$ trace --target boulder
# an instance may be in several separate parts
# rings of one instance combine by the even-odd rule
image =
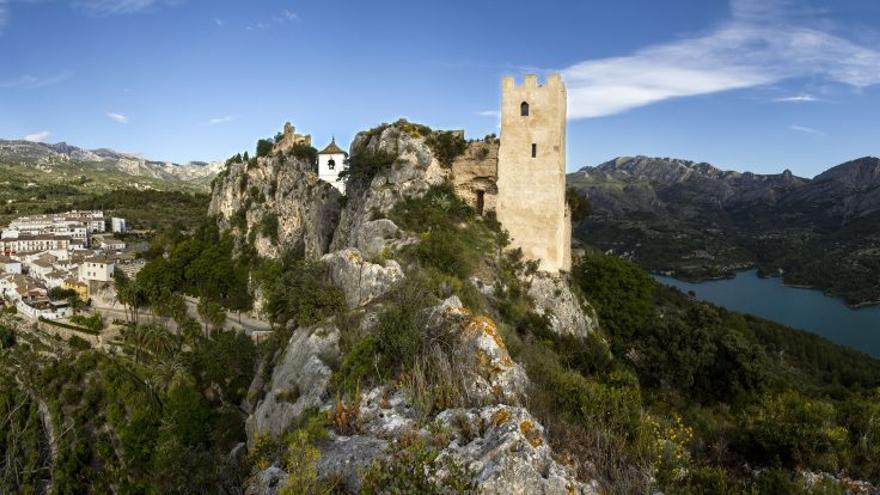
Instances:
[[[358,133],[351,145],[352,154],[383,152],[397,157],[396,162],[386,169],[380,171],[367,183],[362,184],[352,183],[347,186],[347,202],[341,213],[330,250],[337,250],[353,246],[363,249],[369,247],[359,242],[366,236],[370,237],[367,231],[376,227],[369,225],[378,219],[386,218],[393,207],[402,199],[422,196],[433,185],[440,184],[451,175],[434,156],[424,137],[409,130],[406,123],[399,123],[374,130]]]
[[[535,309],[538,314],[548,316],[552,331],[560,335],[571,335],[583,338],[598,329],[598,318],[595,311],[589,303],[572,291],[569,280],[563,275],[539,272],[531,278],[528,294],[535,301]]]
[[[322,261],[327,265],[330,282],[341,289],[345,295],[347,305],[351,309],[357,308],[375,300],[395,288],[405,277],[400,265],[395,261],[389,260],[383,265],[372,263],[366,260],[358,249],[349,248],[344,250],[331,253],[322,257]]]
[[[401,235],[400,229],[394,222],[386,218],[365,222],[358,231],[355,247],[365,253],[372,254],[381,253],[389,245],[389,241],[393,240]]]
[[[524,396],[529,383],[524,369],[512,360],[493,320],[485,316],[476,316],[463,306],[458,297],[452,296],[433,309],[429,321],[429,326],[436,331],[451,331],[459,337],[460,343],[456,358],[465,364],[462,371],[467,374],[465,381],[470,401],[480,403],[493,402],[519,403]]]
[[[448,446],[442,450],[438,459],[454,458],[473,472],[474,480],[481,493],[511,495],[546,495],[595,494],[600,492],[595,484],[587,484],[577,481],[571,469],[557,463],[546,440],[543,428],[525,408],[496,405],[477,409],[453,409],[441,412],[435,420],[450,430],[452,439]]]
[[[277,466],[270,466],[270,467],[258,473],[248,480],[247,484],[244,491],[245,495],[276,495],[279,489],[288,478],[288,474]]]
[[[312,408],[320,408],[327,398],[327,389],[332,371],[327,364],[339,358],[339,330],[333,325],[318,325],[318,326],[299,329],[291,337],[279,363],[275,367],[264,398],[257,403],[252,414],[247,418],[246,425],[249,446],[253,446],[257,435],[267,434],[277,439],[305,411]]]
[[[335,487],[348,493],[359,493],[361,473],[367,469],[372,463],[382,455],[387,446],[387,442],[370,436],[355,435],[350,437],[340,436],[333,437],[331,441],[322,443],[320,447],[321,456],[316,465],[319,479],[325,480],[330,479],[341,483]]]

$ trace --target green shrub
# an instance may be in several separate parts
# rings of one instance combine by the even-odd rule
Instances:
[[[418,437],[409,437],[392,444],[389,448],[388,457],[374,462],[363,475],[361,493],[366,495],[381,494],[446,494],[450,493],[463,494],[478,493],[470,472],[458,462],[450,458],[443,462],[437,461],[438,451],[430,446],[425,439]]]
[[[272,242],[277,244],[279,239],[279,222],[278,215],[274,213],[267,213],[262,217],[259,229],[261,234],[271,240]]]
[[[354,344],[351,350],[343,357],[340,368],[332,377],[333,388],[339,391],[350,392],[357,389],[362,382],[381,382],[397,376],[403,369],[410,368],[417,358],[423,355],[430,347],[430,337],[425,330],[428,315],[425,309],[428,305],[428,296],[424,288],[408,283],[394,292],[372,331]]]
[[[345,184],[367,186],[377,174],[390,168],[397,160],[399,156],[383,151],[358,150],[353,152],[353,154],[350,158],[348,168],[340,172],[339,177],[347,182]]]
[[[467,143],[460,133],[452,131],[438,131],[433,133],[427,138],[426,143],[432,150],[435,156],[443,166],[450,167],[455,159],[467,150]]]
[[[745,438],[741,447],[756,462],[787,468],[804,467],[835,472],[846,462],[849,454],[846,442],[848,434],[846,429],[835,424],[836,411],[832,404],[819,400],[807,398],[793,390],[776,395],[766,395],[758,405],[745,412],[742,421],[742,427]]]
[[[269,139],[261,139],[257,141],[256,150],[256,157],[265,157],[270,155],[273,149],[274,145],[273,140]]]
[[[611,334],[612,346],[616,353],[624,354],[635,339],[650,323],[655,315],[654,297],[656,286],[652,278],[634,264],[613,256],[597,255],[587,255],[572,269],[573,278],[588,299],[596,308],[601,322]]]
[[[298,259],[286,263],[277,279],[266,281],[267,303],[265,308],[271,322],[282,325],[291,320],[301,327],[313,325],[334,314],[345,307],[345,298],[341,289],[329,285],[325,279],[325,265],[319,261]]]
[[[312,146],[300,143],[297,143],[292,146],[289,152],[295,158],[305,161],[310,164],[316,164],[318,159],[318,151],[314,148]]]

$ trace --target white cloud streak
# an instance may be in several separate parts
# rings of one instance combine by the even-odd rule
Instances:
[[[230,122],[236,119],[232,116],[226,115],[228,116],[224,116],[210,119],[208,122],[211,125],[216,125]]]
[[[47,130],[43,131],[26,135],[21,139],[32,142],[43,142],[51,136],[51,132]]]
[[[494,110],[485,110],[487,111],[483,111],[477,112],[477,116],[478,115],[486,117],[500,117],[500,111]]]
[[[775,98],[773,102],[788,103],[816,102],[821,100],[811,95],[797,95],[793,96]]]
[[[123,124],[127,124],[130,118],[125,114],[113,112],[107,112],[106,115],[110,119]]]
[[[27,74],[10,79],[0,80],[0,89],[36,89],[54,85],[65,81],[69,79],[74,75],[70,72],[62,72],[53,75],[45,76],[36,76]]]
[[[160,5],[166,5],[173,6],[184,2],[186,0],[76,0],[74,4],[89,14],[98,17],[104,17],[118,15],[133,14],[146,11],[152,7]]]
[[[797,132],[808,134],[816,136],[827,136],[826,132],[816,129],[804,126],[796,125],[791,125],[790,130]]]
[[[631,55],[580,62],[563,70],[569,97],[569,117],[573,119],[611,115],[665,100],[768,85],[799,77],[813,77],[858,88],[880,84],[880,51],[790,20],[791,16],[785,13],[791,8],[790,0],[731,0],[732,19],[708,34],[640,49]]]

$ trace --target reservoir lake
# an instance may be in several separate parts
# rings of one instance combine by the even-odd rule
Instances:
[[[780,278],[759,278],[756,270],[738,272],[734,278],[694,283],[681,281],[670,277],[654,275],[658,282],[675,287],[685,292],[693,291],[698,299],[710,302],[733,311],[750,314],[822,336],[834,342],[854,348],[880,359],[880,306],[874,305],[854,309],[847,306],[842,299],[827,296],[818,290],[785,286]]]

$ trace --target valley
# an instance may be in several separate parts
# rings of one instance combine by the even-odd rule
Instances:
[[[591,246],[635,260],[648,270],[692,281],[731,277],[736,271],[753,267],[763,276],[781,276],[788,285],[816,287],[855,306],[880,300],[880,198],[880,159],[868,157],[841,164],[812,179],[799,178],[787,171],[774,176],[722,171],[708,164],[665,158],[634,157],[618,159],[569,174],[567,184],[589,198],[593,215],[575,227],[575,236]]]

